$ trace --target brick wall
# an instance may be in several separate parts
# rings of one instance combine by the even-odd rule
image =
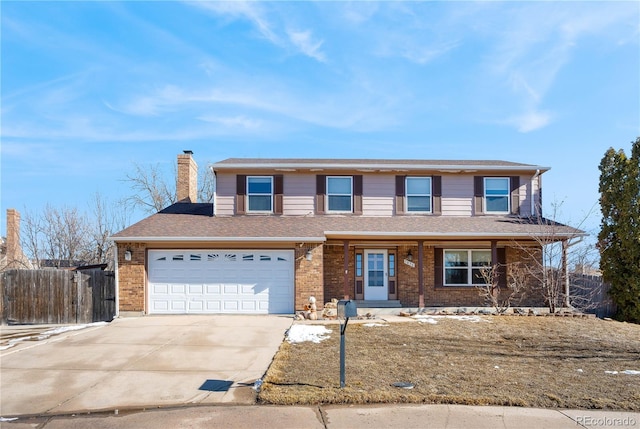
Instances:
[[[344,298],[344,247],[341,245],[328,245],[324,247],[324,302],[328,302],[334,298],[339,300]],[[354,247],[349,247],[349,257],[348,276],[349,278],[348,293],[351,299],[355,298],[354,259]]]
[[[118,278],[119,300],[119,311],[126,312],[141,312],[145,311],[145,252],[146,248],[145,244],[137,243],[118,243]],[[125,252],[130,249],[132,253],[131,261],[125,261]]]
[[[303,310],[305,304],[307,304],[310,296],[315,296],[318,310],[321,310],[323,306],[323,275],[324,269],[323,245],[304,245],[296,244],[295,249],[295,298],[294,307],[296,311]],[[311,251],[312,261],[307,260],[306,255],[307,251]]]
[[[535,268],[541,269],[543,264],[542,257],[542,252],[540,248],[536,249],[530,248],[526,250],[521,248],[509,247],[506,251],[506,261],[510,269],[518,269],[522,270],[522,268],[517,268],[518,264],[528,264]],[[540,286],[534,276],[528,275],[528,283],[524,290],[512,301],[512,306],[519,306],[542,307],[546,306],[544,298],[542,294]]]
[[[463,306],[484,306],[485,302],[478,289],[474,287],[435,287],[435,248],[424,244],[423,253],[423,271],[425,302],[425,306],[450,306],[454,307]],[[418,245],[407,245],[397,246],[397,267],[398,297],[403,307],[418,307],[419,303],[418,268]],[[344,253],[343,247],[338,245],[325,246],[324,255],[324,297],[325,303],[333,298],[342,299],[344,294],[344,267],[343,263]],[[512,301],[512,305],[531,306],[544,306],[544,300],[535,284],[535,279],[531,279],[529,287],[522,294]],[[525,251],[509,247],[506,250],[506,262],[511,265],[517,262],[527,263],[531,258]],[[354,297],[354,247],[349,248],[349,293]],[[413,256],[414,268],[403,262],[410,250]]]
[[[180,154],[177,159],[178,166],[176,190],[177,201],[183,201],[188,200],[193,203],[197,202],[197,165],[190,154]]]

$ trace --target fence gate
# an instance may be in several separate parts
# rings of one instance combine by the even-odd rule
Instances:
[[[115,315],[115,280],[113,272],[99,270],[81,271],[53,270],[8,270],[0,274],[0,304],[3,324],[70,324],[112,320]]]

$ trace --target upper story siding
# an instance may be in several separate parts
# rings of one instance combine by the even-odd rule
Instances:
[[[392,216],[398,214],[396,203],[396,174],[368,173],[362,174],[362,216]],[[292,216],[307,216],[316,214],[316,175],[311,173],[283,173],[282,214]],[[476,215],[474,201],[474,174],[441,174],[441,209],[439,215],[446,216],[471,216]],[[216,176],[216,191],[215,212],[217,216],[231,216],[236,214],[236,175],[228,172],[218,172]],[[519,215],[528,217],[532,212],[532,198],[536,205],[539,203],[540,176],[532,180],[533,176],[519,175],[519,186],[516,190],[520,206]],[[498,176],[493,173],[487,176]],[[265,175],[261,172],[255,175]]]

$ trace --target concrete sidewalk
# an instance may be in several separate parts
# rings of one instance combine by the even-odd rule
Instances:
[[[42,429],[60,429],[127,428],[150,429],[187,427],[195,429],[216,427],[233,428],[253,427],[309,429],[383,428],[422,429],[428,428],[467,429],[501,428],[510,429],[615,428],[640,429],[640,413],[631,413],[585,410],[555,410],[507,407],[487,407],[444,405],[410,405],[360,406],[294,407],[255,406],[205,406],[171,409],[97,414],[25,419],[2,423],[3,429],[25,429],[37,426]]]

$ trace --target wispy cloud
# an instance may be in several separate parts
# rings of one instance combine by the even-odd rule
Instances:
[[[310,30],[302,31],[288,30],[287,33],[292,44],[300,50],[304,54],[321,62],[326,62],[326,57],[324,53],[320,51],[323,42],[322,40],[318,41],[314,41]]]
[[[281,23],[282,19],[278,19],[278,12],[277,3],[271,4],[269,10],[264,4],[254,1],[235,1],[225,2],[191,1],[187,3],[205,10],[218,16],[226,17],[233,20],[244,20],[253,25],[261,36],[272,44],[286,50],[292,49],[297,52],[321,62],[326,62],[326,54],[320,51],[320,47],[324,44],[324,40],[314,40],[311,29],[291,29],[285,24]],[[270,14],[276,18],[269,18]]]
[[[242,115],[235,116],[231,117],[227,117],[212,115],[204,115],[196,117],[197,119],[203,121],[221,125],[225,127],[232,128],[236,128],[251,130],[259,128],[262,126],[263,122],[262,120],[252,119]]]
[[[492,19],[493,27],[500,29],[495,33],[496,43],[486,58],[486,63],[491,76],[496,80],[495,86],[499,86],[500,81],[505,82],[516,102],[516,109],[523,112],[500,122],[514,126],[521,132],[527,132],[543,128],[552,122],[553,113],[542,109],[547,95],[556,82],[557,77],[579,47],[582,38],[588,35],[598,34],[606,36],[611,30],[629,21],[629,16],[622,7],[604,8],[599,5],[587,4],[583,7],[579,8],[562,4],[533,3],[523,7],[512,8]]]
[[[552,117],[549,112],[539,111],[531,111],[521,115],[513,116],[503,122],[514,127],[521,133],[527,133],[544,127],[551,123]]]
[[[262,5],[258,2],[252,1],[189,1],[188,4],[198,7],[220,16],[226,16],[232,19],[240,19],[245,20],[253,24],[264,38],[274,44],[279,45],[281,41],[272,28],[272,25],[268,19]]]

